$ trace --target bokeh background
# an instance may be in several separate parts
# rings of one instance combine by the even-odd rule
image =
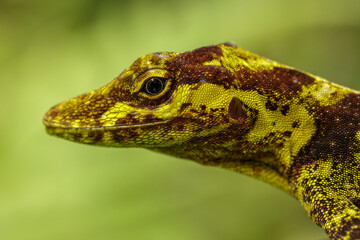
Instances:
[[[39,0],[0,0],[0,235],[1,240],[62,240],[66,239],[107,240],[119,239],[180,240],[285,239],[283,240],[326,239],[326,235],[310,219],[297,201],[283,192],[257,180],[228,171],[199,165],[195,163],[140,149],[109,149],[72,143],[46,135],[42,122],[42,115],[56,103],[104,85],[141,55],[157,51],[184,51],[219,42],[232,41],[246,49],[275,60],[321,76],[340,84],[360,90],[360,1],[356,0],[282,0],[264,0],[250,1],[220,0],[196,1],[192,0],[172,1],[166,0],[136,1],[66,0],[59,1]]]

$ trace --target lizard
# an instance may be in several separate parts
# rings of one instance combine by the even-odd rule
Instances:
[[[158,52],[142,56],[109,83],[102,87],[56,105],[49,110],[43,118],[47,133],[72,141],[93,145],[113,147],[140,147],[194,161],[203,165],[223,168],[251,176],[280,188],[298,199],[314,222],[325,230],[330,239],[352,240],[360,238],[359,158],[360,154],[360,93],[311,74],[303,72],[252,53],[241,48],[232,43],[223,43],[200,48],[185,52]]]

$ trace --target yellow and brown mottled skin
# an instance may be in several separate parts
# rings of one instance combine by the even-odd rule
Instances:
[[[314,222],[323,227],[331,239],[360,239],[359,159],[360,155],[360,96],[358,92],[329,82],[319,77],[304,73],[289,67],[255,55],[229,43],[195,49],[189,52],[177,53],[163,52],[146,55],[138,59],[115,79],[103,87],[59,104],[49,110],[44,117],[44,123],[49,134],[82,143],[115,147],[141,147],[196,161],[202,164],[225,168],[252,176],[281,188],[300,200]],[[149,95],[146,89],[149,79],[161,79],[165,87],[158,93]]]

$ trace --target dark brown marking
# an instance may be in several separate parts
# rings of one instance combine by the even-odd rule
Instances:
[[[297,120],[292,123],[292,128],[298,128],[300,126],[300,122]]]
[[[179,124],[178,125],[177,124],[175,128],[177,131],[181,131],[184,130],[184,125]]]
[[[212,46],[208,47],[201,48],[191,51],[182,53],[176,56],[169,64],[169,69],[175,73],[178,84],[199,84],[192,87],[195,89],[201,85],[201,83],[211,83],[223,86],[226,89],[233,88],[237,88],[240,82],[236,80],[234,73],[222,66],[212,65],[203,65],[204,62],[208,62],[216,59],[220,59],[223,55],[221,47],[217,46]]]
[[[210,61],[216,58],[223,56],[222,49],[218,46],[211,46],[207,47],[204,47],[196,49],[192,51],[186,52],[179,54],[176,58],[187,62],[188,66],[194,64],[198,63],[202,64],[204,62]]]
[[[360,199],[358,198],[354,198],[356,199],[351,199],[351,202],[358,208],[360,208]]]
[[[280,112],[281,110],[281,113],[285,116],[286,116],[290,108],[290,107],[287,103],[287,105],[282,106]]]
[[[277,103],[270,100],[268,100],[265,104],[266,109],[273,111],[276,111],[278,107]]]
[[[347,239],[360,239],[360,229],[358,228],[353,228],[353,226],[360,226],[360,219],[348,219],[345,217],[341,219],[341,226],[336,233],[336,239],[340,239],[350,233],[350,238]],[[331,236],[332,233],[328,234]]]
[[[101,132],[95,132],[91,131],[88,134],[88,136],[94,143],[98,143],[102,141],[103,135],[103,133]]]
[[[292,134],[292,132],[290,131],[286,131],[282,134],[286,137],[290,137]]]
[[[272,94],[275,92],[283,96],[287,99],[290,99],[297,95],[298,92],[302,90],[302,86],[307,85],[314,83],[315,79],[312,77],[306,74],[296,70],[278,67],[275,67],[271,70],[267,70],[258,72],[250,69],[244,68],[237,72],[236,73],[237,78],[244,84],[241,87],[242,90],[257,90],[261,94]]]
[[[352,229],[351,233],[350,234],[350,238],[348,239],[360,239],[360,229]]]
[[[183,103],[180,107],[180,111],[179,109],[180,113],[182,112],[188,107],[192,105],[192,103]]]

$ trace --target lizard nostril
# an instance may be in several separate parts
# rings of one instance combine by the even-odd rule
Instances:
[[[57,110],[53,109],[51,109],[49,113],[49,115],[51,118],[55,118],[57,116],[58,112]]]
[[[48,111],[43,118],[43,122],[46,126],[50,126],[55,118],[56,118],[59,112],[54,106],[53,108]]]

